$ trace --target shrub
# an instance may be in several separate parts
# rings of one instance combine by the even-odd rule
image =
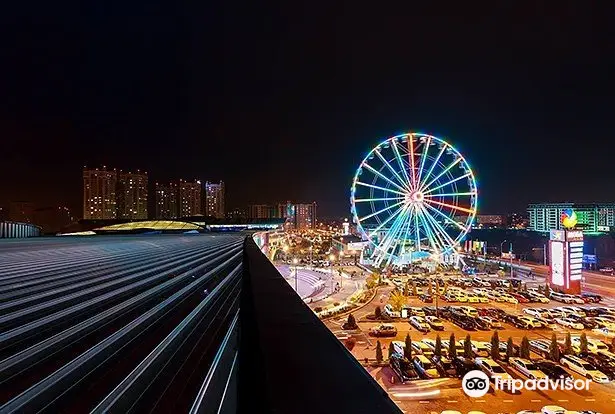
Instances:
[[[435,340],[435,344],[434,355],[437,357],[441,357],[442,355],[442,346],[441,339],[439,334],[438,333]]]
[[[549,358],[553,361],[557,363],[559,363],[560,357],[560,350],[559,346],[557,342],[557,338],[555,333],[552,334],[551,342],[549,350]]]
[[[468,333],[464,341],[464,358],[471,359],[475,356],[474,355],[472,348],[471,337]]]
[[[352,337],[348,337],[344,342],[345,347],[351,352],[356,344],[356,339]]]
[[[491,358],[496,361],[500,359],[499,344],[499,336],[497,331],[495,331],[492,336],[491,341]]]
[[[380,363],[383,361],[383,357],[381,344],[379,340],[378,339],[376,346],[376,360],[379,364]]]
[[[323,308],[319,306],[320,307],[315,307],[314,310],[317,314],[318,313],[322,312]]]
[[[507,359],[514,356],[514,345],[512,337],[509,337],[507,341],[506,354]]]
[[[450,358],[453,359],[456,355],[456,341],[454,333],[451,333],[449,340],[449,346],[448,353]]]
[[[571,341],[571,337],[570,332],[567,332],[565,340],[565,344],[564,353],[566,355],[571,355],[573,354],[573,350]]]
[[[410,360],[412,357],[412,342],[411,338],[409,334],[407,334],[405,339],[405,343],[404,356],[408,359]]]
[[[335,307],[339,306],[340,304],[340,302],[334,302],[333,305]]]
[[[528,337],[524,336],[521,343],[519,351],[519,356],[522,358],[528,359],[530,355],[530,349]]]
[[[583,354],[587,354],[588,352],[588,343],[586,334],[583,332],[580,337],[580,353]]]
[[[377,319],[381,318],[382,316],[382,312],[380,307],[378,305],[375,309],[374,314]]]

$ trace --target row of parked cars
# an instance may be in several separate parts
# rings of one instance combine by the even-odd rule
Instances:
[[[441,356],[435,356],[435,340],[425,339],[412,342],[412,361],[405,358],[405,343],[400,341],[392,341],[394,351],[389,364],[401,382],[416,379],[430,379],[444,377],[463,377],[468,371],[476,369],[482,370],[493,380],[500,378],[503,382],[512,378],[502,364],[490,358],[491,342],[471,341],[471,347],[475,358],[468,359],[457,356],[451,358],[448,354],[449,344],[448,340],[441,340]],[[563,355],[558,363],[546,359],[549,354],[548,350],[550,343],[544,340],[532,340],[529,349],[542,357],[535,360],[519,357],[519,345],[513,345],[513,357],[507,358],[505,342],[500,344],[500,359],[507,362],[510,367],[527,378],[534,379],[548,378],[555,379],[573,378],[565,368],[597,383],[605,383],[615,380],[615,356],[602,341],[590,340],[587,354]],[[459,340],[455,345],[457,355],[462,354],[464,349],[464,340]],[[580,337],[576,336],[572,338],[574,349],[578,351],[580,344]]]

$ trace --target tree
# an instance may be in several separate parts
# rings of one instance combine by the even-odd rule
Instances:
[[[437,334],[435,341],[434,351],[434,355],[439,358],[442,356],[442,346],[441,339],[439,334]]]
[[[427,292],[430,296],[433,295],[433,289],[431,283],[428,285]]]
[[[389,343],[388,354],[388,359],[390,360],[392,356],[395,352],[395,348],[394,347],[393,342],[391,342]]]
[[[450,358],[453,359],[456,355],[456,341],[454,333],[451,333],[449,340],[449,346],[448,353]]]
[[[588,342],[586,334],[583,332],[580,337],[580,354],[586,355],[588,352]]]
[[[412,295],[416,297],[417,295],[418,297],[418,293],[417,286],[415,281],[412,281]]]
[[[375,309],[374,314],[377,319],[380,319],[382,316],[382,312],[380,307],[378,305]]]
[[[547,282],[544,287],[543,294],[548,297],[550,295],[551,291],[551,289],[548,283],[549,282]]]
[[[468,359],[472,359],[474,356],[473,349],[472,351],[472,346],[471,337],[468,333],[464,341],[464,358]]]
[[[378,339],[376,346],[376,360],[379,364],[380,363],[383,361],[383,357],[381,344],[379,340]]]
[[[355,319],[352,313],[351,312],[348,316],[347,321],[347,328],[352,330],[357,328],[357,324]]]
[[[512,283],[509,283],[508,290],[509,293],[513,293],[514,292],[514,288]]]
[[[509,337],[507,341],[506,354],[507,360],[511,357],[515,356],[514,355],[514,345],[512,337]]]
[[[492,336],[491,341],[491,355],[492,359],[496,361],[500,359],[499,344],[499,338],[498,333],[499,332],[495,331]]]
[[[405,296],[409,296],[409,292],[408,285],[407,282],[405,285],[404,283],[403,290],[403,295]]]
[[[397,291],[390,296],[389,302],[394,310],[397,311],[401,311],[401,310],[406,303],[406,298],[401,292]]]
[[[560,350],[556,335],[554,332],[552,335],[550,346],[549,349],[549,358],[553,361],[559,363],[560,357]]]
[[[542,285],[538,285],[537,287],[537,291],[539,294],[543,294],[543,289]]]
[[[405,338],[405,344],[404,353],[404,357],[408,359],[409,361],[412,357],[412,342],[411,338],[409,334],[407,334]]]
[[[573,354],[573,350],[571,341],[571,337],[570,332],[567,332],[565,340],[565,344],[564,353],[566,355],[571,355]]]
[[[615,352],[615,338],[614,336],[611,342],[611,352]]]
[[[522,340],[521,345],[519,351],[519,356],[522,358],[528,359],[530,355],[530,350],[529,341],[528,339],[525,335]]]

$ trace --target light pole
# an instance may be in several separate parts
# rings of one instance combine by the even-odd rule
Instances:
[[[507,240],[505,239],[500,245],[500,257],[502,257],[503,249],[503,245]]]
[[[329,256],[331,271],[331,279],[332,291],[333,291],[334,273],[335,269],[334,265],[336,257],[335,254],[330,254]]]
[[[298,269],[297,267],[299,260],[296,258],[293,259],[293,263],[295,266],[295,290],[298,295]]]

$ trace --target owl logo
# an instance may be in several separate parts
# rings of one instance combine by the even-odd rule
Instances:
[[[571,229],[569,228],[574,228],[577,224],[577,216],[575,211],[571,209],[564,209],[562,212],[561,217],[562,225],[566,228]]]

